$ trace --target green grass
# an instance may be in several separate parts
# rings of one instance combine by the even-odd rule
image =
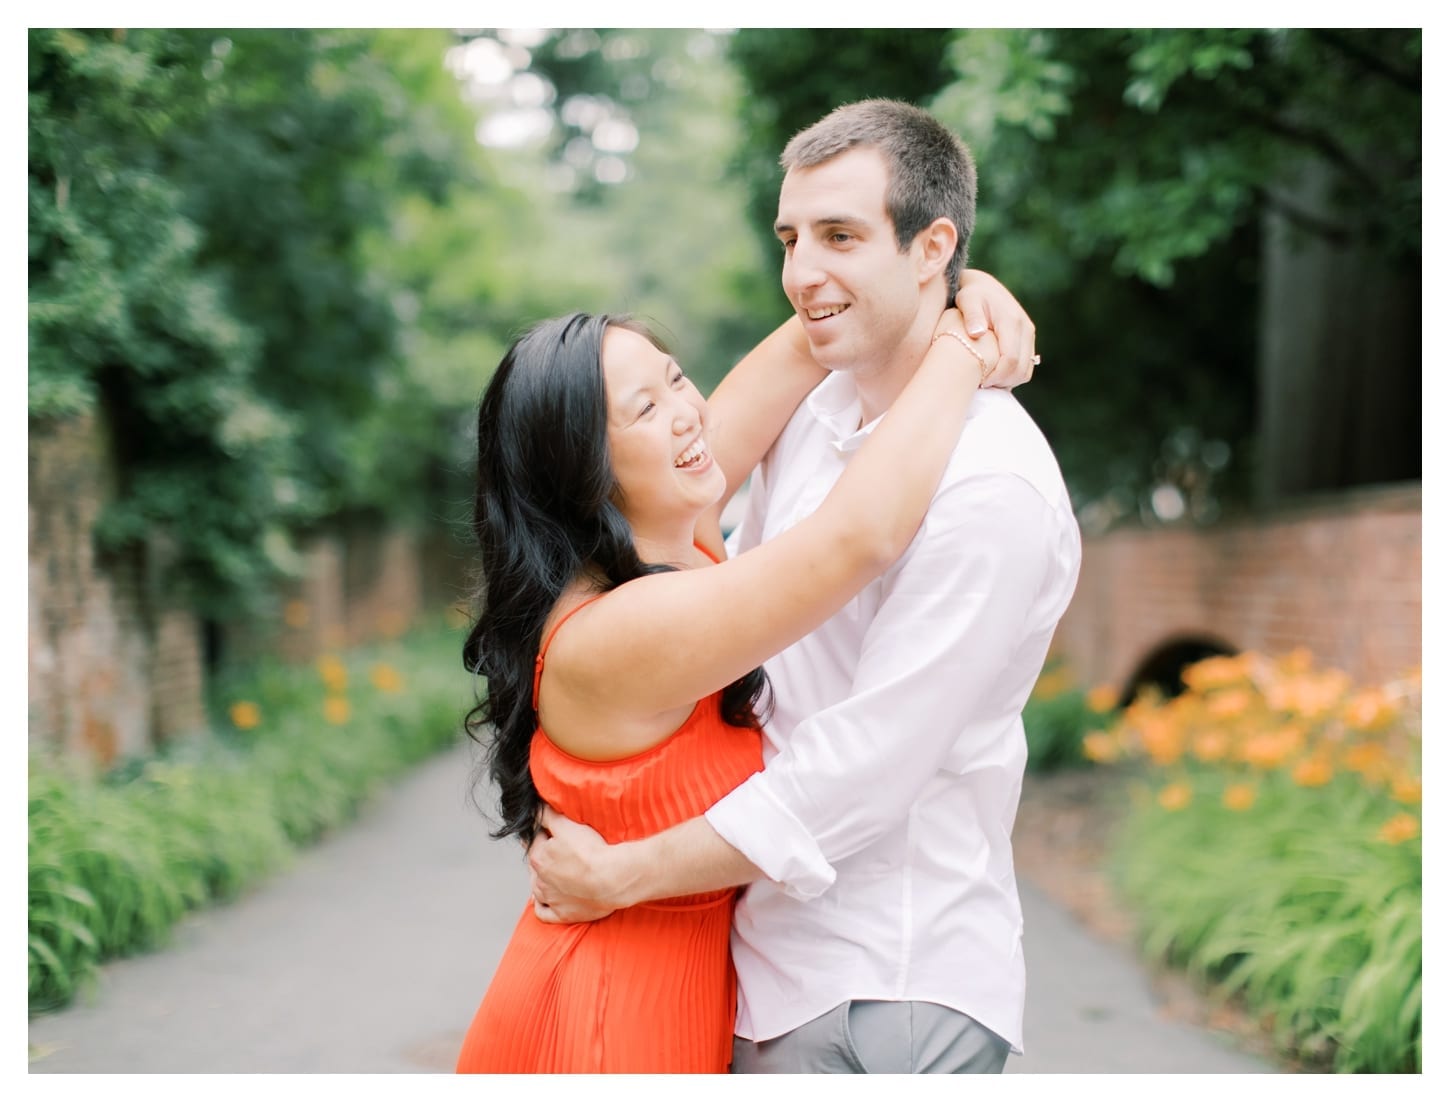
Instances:
[[[186,912],[210,903],[230,899],[284,867],[297,850],[354,817],[366,801],[410,766],[460,738],[460,723],[472,690],[458,658],[459,633],[436,628],[393,643],[361,648],[340,656],[348,678],[345,691],[329,693],[315,667],[271,663],[227,677],[214,688],[212,732],[177,744],[156,758],[123,762],[104,778],[87,777],[75,764],[32,753],[29,770],[29,1003],[32,1014],[58,1008],[76,998],[102,961],[157,947]],[[233,726],[227,710],[237,700],[254,703],[261,722],[246,731]],[[389,693],[370,683],[369,672],[381,663],[397,673],[402,684]],[[351,711],[345,723],[328,722],[322,703],[328,695],[344,697]]]

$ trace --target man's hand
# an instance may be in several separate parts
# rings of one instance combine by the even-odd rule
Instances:
[[[528,850],[535,915],[542,921],[552,923],[570,923],[594,921],[613,912],[616,906],[603,900],[607,887],[603,874],[608,865],[610,849],[599,834],[587,826],[574,822],[546,805],[541,818],[541,828]]]
[[[996,279],[983,271],[968,269],[961,273],[960,286],[955,302],[964,317],[968,335],[976,339],[989,330],[995,334],[1000,351],[1000,357],[987,385],[993,388],[1011,388],[1030,381],[1039,358],[1035,355],[1035,326],[1012,294]]]

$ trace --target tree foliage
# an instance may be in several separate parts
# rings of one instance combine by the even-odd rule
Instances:
[[[388,59],[386,34],[353,31],[143,30],[31,30],[29,40],[30,414],[40,420],[96,411],[111,430],[121,491],[97,532],[104,548],[161,547],[195,601],[219,607],[259,586],[285,560],[290,534],[318,518],[349,510],[392,507],[413,496],[428,450],[379,446],[378,419],[411,410],[402,380],[397,307],[390,287],[368,263],[368,240],[388,229],[392,204],[406,194],[437,202],[463,170],[457,134],[417,105]]]
[[[1272,211],[1289,219],[1306,235],[1363,245],[1391,268],[1418,270],[1420,246],[1420,38],[1419,31],[1117,30],[741,31],[732,50],[748,86],[751,177],[757,214],[773,209],[779,176],[763,167],[793,132],[839,104],[878,94],[925,105],[966,137],[980,164],[979,214],[970,263],[998,275],[1018,296],[1036,321],[1044,366],[1035,383],[1019,393],[1053,440],[1079,504],[1104,523],[1127,513],[1155,521],[1154,493],[1204,521],[1218,515],[1221,501],[1246,501],[1254,479],[1257,386],[1263,328],[1276,322],[1260,315],[1264,217]],[[1300,198],[1300,176],[1312,168],[1329,174],[1328,202],[1311,206]],[[1396,373],[1393,386],[1415,386]]]
[[[748,194],[732,162],[740,136],[741,80],[727,57],[727,36],[699,30],[629,28],[543,31],[522,48],[511,31],[481,31],[475,36],[509,57],[517,73],[543,85],[536,94],[551,122],[541,140],[497,154],[511,181],[527,193],[537,227],[532,248],[516,254],[515,264],[534,265],[518,283],[535,287],[533,300],[500,299],[518,325],[551,314],[579,309],[636,313],[658,330],[702,389],[708,392],[727,369],[785,316],[772,240],[766,253],[745,217]]]
[[[456,518],[465,492],[469,410],[509,339],[532,320],[574,309],[633,311],[658,325],[705,389],[784,315],[772,224],[779,183],[778,153],[791,135],[842,102],[885,95],[926,105],[969,139],[982,172],[972,263],[1001,277],[1036,319],[1045,367],[1020,396],[1049,433],[1089,525],[1126,514],[1158,517],[1160,496],[1202,521],[1249,495],[1268,320],[1261,303],[1271,218],[1311,240],[1334,242],[1418,289],[1420,246],[1419,31],[746,29],[731,34],[663,29],[541,31],[524,47],[515,32],[140,29],[29,31],[29,406],[33,423],[95,411],[111,430],[121,494],[100,525],[103,547],[165,553],[199,605],[218,610],[287,563],[293,536],[337,516]],[[468,101],[444,59],[486,38],[508,59],[512,77],[492,90],[507,101],[529,93],[551,119],[541,145],[485,149],[475,139],[496,104]],[[1418,436],[1359,449],[1395,459],[1390,476],[1418,475]],[[1393,388],[1415,387],[1416,346],[1394,364],[1361,364]]]

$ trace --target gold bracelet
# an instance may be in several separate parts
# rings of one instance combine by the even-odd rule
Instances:
[[[985,381],[994,369],[988,367],[984,357],[961,335],[953,331],[943,331],[935,336],[932,340],[933,345],[943,337],[951,337],[960,343],[971,355],[977,359],[982,369],[981,380]]]

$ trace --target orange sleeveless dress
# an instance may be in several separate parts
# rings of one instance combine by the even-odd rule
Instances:
[[[553,925],[538,921],[529,900],[465,1038],[457,1065],[458,1073],[724,1073],[730,1065],[737,985],[728,950],[736,888],[634,906],[592,923]],[[530,773],[542,799],[566,816],[595,828],[609,844],[645,837],[699,815],[724,794],[762,768],[760,733],[728,725],[719,713],[719,692],[699,701],[685,723],[661,743],[629,758],[604,762],[583,761],[556,747],[540,727],[530,747]],[[535,706],[544,657],[555,633],[587,600],[558,622],[538,655],[534,686]]]

